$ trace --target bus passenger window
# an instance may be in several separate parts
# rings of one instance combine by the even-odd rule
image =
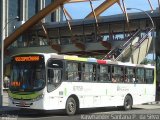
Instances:
[[[129,83],[130,79],[129,80],[129,76],[125,75],[124,80],[125,83]]]
[[[123,82],[124,80],[124,76],[123,67],[119,66],[113,66],[112,69],[112,79],[113,77],[112,82],[114,81],[115,83],[115,81],[118,82]],[[114,80],[113,81],[113,79],[114,79]]]
[[[112,75],[112,82],[114,83],[118,82],[117,81],[114,75]]]
[[[144,72],[147,72],[145,73],[146,77],[145,75],[146,81],[147,84],[152,84],[154,80],[154,76],[153,78],[154,74],[154,73],[152,69],[148,69]]]
[[[83,76],[85,81],[89,81],[89,73],[84,73]]]
[[[84,81],[95,81],[96,79],[96,66],[92,64],[83,64],[83,77]]]
[[[100,65],[99,68],[99,81],[102,82],[109,82],[110,80],[110,66],[104,65]]]
[[[126,67],[125,71],[125,75],[124,82],[133,83],[135,83],[135,72],[133,67]]]
[[[137,68],[136,71],[136,81],[139,83],[144,83],[145,82],[144,79],[144,69],[142,68]]]
[[[79,80],[78,69],[78,63],[73,63],[73,73],[74,79],[72,80],[77,81]]]
[[[80,80],[80,77],[78,69],[78,63],[74,62],[67,62],[66,76],[67,80],[72,81],[76,81]]]

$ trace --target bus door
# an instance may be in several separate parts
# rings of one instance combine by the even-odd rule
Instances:
[[[48,92],[50,92],[57,88],[60,84],[62,80],[62,74],[63,62],[60,60],[56,60],[52,59],[48,61],[48,65],[47,68],[48,66],[47,73],[47,88]]]
[[[59,92],[55,90],[59,87],[59,86],[61,82],[61,73],[62,75],[61,70],[57,69],[48,69],[47,72],[47,89],[48,93],[52,93],[47,95],[49,95],[49,98],[54,98],[53,101],[54,99],[54,103],[59,104],[60,99],[59,96]],[[51,92],[56,91],[53,93]],[[53,102],[52,99],[51,101]]]

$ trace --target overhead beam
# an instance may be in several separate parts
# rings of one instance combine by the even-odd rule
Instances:
[[[20,36],[27,30],[43,19],[45,16],[54,11],[61,5],[65,3],[65,2],[69,2],[71,0],[54,0],[56,1],[50,4],[46,7],[38,12],[37,14],[32,17],[22,25],[18,28],[9,36],[4,40],[4,49],[5,49],[10,45]]]
[[[58,44],[53,44],[52,43],[51,48],[55,50],[59,53],[61,52],[61,46]]]
[[[96,22],[96,28],[98,32],[99,35],[100,33],[98,22],[96,15],[96,14],[93,7],[92,2],[93,1],[89,0],[92,11],[92,12],[94,16],[94,18]]]
[[[47,30],[42,22],[40,22],[41,25],[44,32],[45,36],[47,38],[47,42],[49,46],[51,42],[50,40],[49,37]]]
[[[70,20],[72,20],[72,18],[68,11],[64,8],[64,5],[63,7],[64,11],[69,19]]]
[[[71,35],[73,36],[73,34],[72,30],[71,25],[67,17],[67,14],[63,5],[61,5],[61,8],[63,12],[68,25]]]
[[[129,21],[128,14],[126,10],[126,6],[124,0],[122,0],[123,8],[126,19],[128,32],[129,30],[130,32],[130,28]]]
[[[126,6],[124,2],[124,0],[122,0],[123,8],[127,22],[128,24],[129,22],[128,15],[126,10]]]
[[[78,48],[82,50],[85,50],[85,45],[82,43],[78,43],[77,39],[73,34],[71,25],[67,17],[67,14],[63,5],[61,5],[61,9],[62,9],[66,20],[71,34],[72,39],[71,40],[74,45]]]
[[[105,1],[94,10],[96,14],[96,16],[98,16],[107,9],[119,1],[120,0],[107,0]],[[92,12],[90,13],[85,17],[88,18],[93,18],[94,16]]]
[[[150,0],[148,0],[152,13],[153,12],[153,8]]]
[[[70,0],[69,3],[73,3],[80,2],[88,2],[89,0]],[[90,0],[92,1],[101,1],[99,0]]]
[[[120,0],[117,2],[121,9],[123,13],[125,13],[123,8],[120,2]]]
[[[75,46],[81,50],[85,50],[85,44],[78,42],[77,43],[76,41]]]

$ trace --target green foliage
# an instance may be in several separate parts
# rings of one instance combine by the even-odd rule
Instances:
[[[155,64],[155,61],[150,59],[145,58],[141,63],[142,64],[146,64],[144,65],[149,64]]]

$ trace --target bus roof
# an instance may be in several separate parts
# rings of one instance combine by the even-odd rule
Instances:
[[[126,66],[141,67],[154,68],[154,65],[149,64],[145,65],[141,64],[133,64],[129,62],[125,62],[117,61],[106,59],[107,60],[102,60],[94,58],[87,58],[81,57],[70,55],[65,55],[51,54],[51,58],[63,59],[67,60],[76,61],[88,62],[92,63],[105,64],[110,64],[119,65]]]
[[[110,60],[111,59],[102,60],[94,58],[90,58],[90,57],[88,58],[80,57],[73,55],[60,55],[56,53],[27,53],[23,54],[18,54],[13,56],[22,55],[37,55],[35,54],[40,55],[48,56],[50,58],[62,59],[66,60],[75,61],[87,62],[91,63],[106,64],[110,64],[119,65],[126,66],[139,67],[154,68],[154,65],[148,64],[149,65],[137,64],[133,64],[129,62],[125,62]]]

